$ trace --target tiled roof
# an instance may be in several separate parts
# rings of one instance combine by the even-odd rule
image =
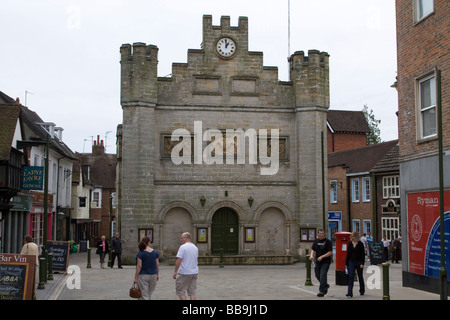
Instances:
[[[0,105],[0,159],[5,159],[9,160],[9,157],[13,139],[16,128],[19,118],[20,110],[20,106],[8,106]]]
[[[371,171],[376,173],[387,172],[394,172],[399,171],[399,146],[397,143],[395,146],[391,148],[379,162],[373,167]]]
[[[13,139],[17,124],[19,119],[20,111],[20,106],[16,101],[0,91],[0,159],[4,159],[9,160],[10,153]]]
[[[371,131],[367,123],[364,113],[361,111],[356,111],[334,110],[328,110],[327,115],[327,122],[334,132],[343,132],[362,133],[366,133]]]
[[[21,106],[22,110],[22,115],[25,127],[26,127],[25,134],[25,139],[30,140],[35,139],[45,141],[47,137],[48,133],[42,126],[36,123],[42,123],[44,122],[37,113],[24,106]],[[69,159],[74,160],[78,158],[76,156],[73,152],[65,143],[61,141],[55,136],[54,139],[50,139],[49,143],[51,148]]]
[[[398,143],[398,139],[390,141],[358,148],[335,152],[328,154],[328,167],[343,166],[347,167],[347,173],[351,173],[370,172],[383,159],[387,159],[386,156]]]

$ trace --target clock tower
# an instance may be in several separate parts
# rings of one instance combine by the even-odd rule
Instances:
[[[326,114],[329,107],[329,54],[315,50],[295,52],[290,58],[290,81],[279,81],[277,67],[263,65],[263,52],[249,51],[248,17],[239,17],[238,26],[230,26],[230,17],[222,16],[219,26],[213,25],[211,16],[206,14],[203,18],[203,41],[200,49],[188,49],[187,63],[173,63],[171,77],[157,77],[158,46],[139,43],[121,45],[121,102],[124,122],[117,129],[118,170],[117,179],[119,231],[123,237],[123,259],[134,262],[137,241],[144,236],[150,236],[154,247],[164,257],[169,258],[177,253],[181,233],[189,231],[199,250],[202,263],[214,263],[215,256],[223,247],[225,255],[239,256],[238,263],[292,263],[294,258],[304,257],[305,251],[311,244],[302,235],[301,230],[316,230],[324,227],[322,192],[322,181],[327,181],[327,177],[322,175],[322,155],[326,150],[326,141],[321,145],[321,133],[326,131]],[[246,146],[245,156],[240,158],[237,148],[226,149],[222,163],[191,160],[181,163],[172,161],[172,152],[178,145],[172,134],[178,130],[188,133],[184,144],[204,152],[214,141],[206,133],[213,129],[222,137],[231,131],[254,132],[255,141],[261,141],[261,131],[277,136],[278,148],[273,144],[258,149],[259,155],[254,162],[250,162],[250,148]],[[278,162],[276,173],[269,175],[261,174],[269,167],[260,152],[268,148]],[[205,133],[196,131],[201,126]],[[245,144],[251,139],[247,135]]]

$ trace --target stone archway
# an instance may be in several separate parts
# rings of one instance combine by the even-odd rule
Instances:
[[[269,207],[262,211],[259,217],[258,229],[257,250],[260,254],[281,255],[285,255],[286,243],[286,226],[285,215],[280,209],[273,207]]]
[[[177,252],[181,243],[180,239],[183,232],[189,232],[192,236],[194,231],[192,217],[189,211],[184,208],[178,207],[174,207],[167,211],[164,216],[164,221],[162,233],[162,250],[165,255],[176,255]]]

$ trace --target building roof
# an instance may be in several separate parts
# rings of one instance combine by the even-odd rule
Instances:
[[[44,123],[37,113],[31,110],[27,107],[21,105],[23,119],[25,127],[25,140],[38,140],[45,141],[48,135],[48,131],[37,123]],[[72,160],[76,160],[77,158],[73,151],[62,141],[60,141],[56,136],[49,141],[50,149],[51,149],[57,152],[61,155],[67,158]]]
[[[332,131],[341,133],[345,132],[358,133],[366,133],[371,132],[364,114],[362,111],[356,111],[334,110],[328,110],[327,115],[327,122]]]
[[[396,145],[398,148],[398,139],[390,141],[358,148],[335,152],[328,154],[328,168],[339,166],[347,167],[347,174],[355,173],[370,172],[374,169],[376,165],[380,163],[381,160],[386,160],[386,164],[387,166],[389,157],[385,157]],[[395,155],[394,151],[391,155]]]
[[[16,128],[20,115],[20,105],[13,99],[0,91],[0,155],[0,159],[9,160],[12,143],[14,136]]]
[[[399,146],[397,143],[396,145],[392,147],[378,163],[373,167],[371,171],[375,173],[395,172],[399,172]]]
[[[20,106],[6,106],[0,104],[0,155],[0,159],[4,159],[9,160],[12,143],[17,124],[19,119],[20,111]]]

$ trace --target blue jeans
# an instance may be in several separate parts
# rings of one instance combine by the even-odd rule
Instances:
[[[364,263],[358,262],[354,262],[350,261],[348,267],[349,282],[348,285],[348,295],[354,296],[353,295],[353,287],[354,283],[355,271],[356,270],[358,277],[360,288],[359,293],[360,291],[360,295],[365,293],[365,288],[363,276],[363,269],[359,266]]]
[[[322,263],[318,262],[315,266],[314,271],[315,271],[315,275],[320,284],[319,287],[319,292],[325,293],[326,290],[329,286],[327,282],[327,276],[328,270],[330,266],[330,263]]]

